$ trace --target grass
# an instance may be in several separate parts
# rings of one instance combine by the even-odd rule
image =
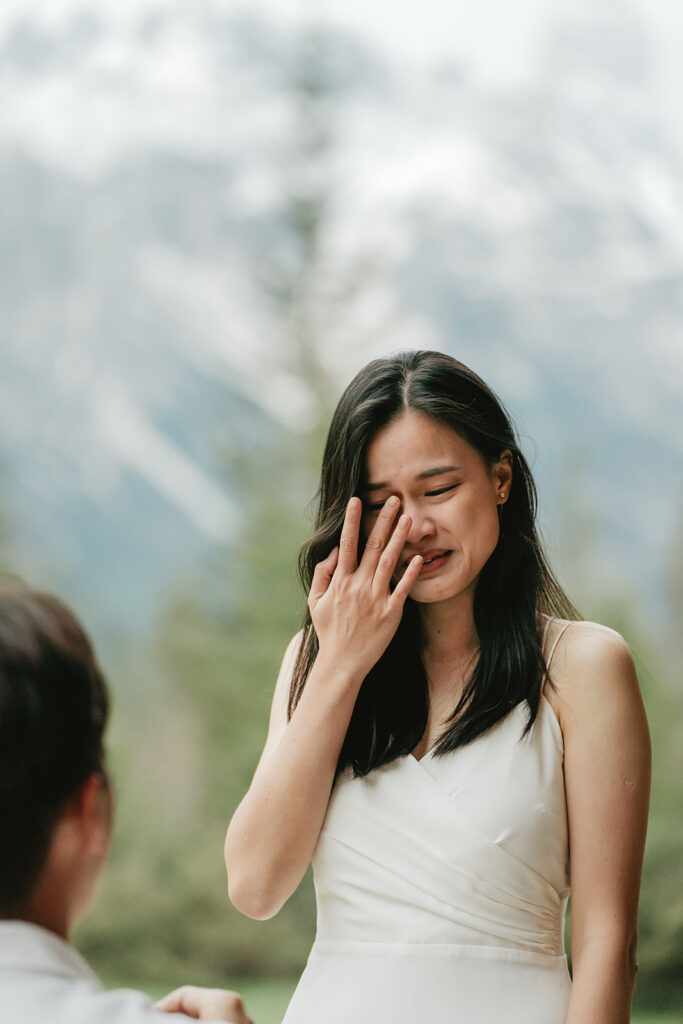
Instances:
[[[235,986],[242,996],[245,1002],[247,1012],[255,1024],[280,1024],[290,998],[296,984],[296,980],[267,979],[258,981],[254,980],[247,981]]]
[[[280,1024],[289,1000],[296,984],[296,979],[250,979],[243,981],[234,981],[233,986],[242,995],[249,1015],[256,1024]],[[681,1015],[677,1013],[655,1012],[649,1013],[641,1011],[632,1013],[631,1024],[681,1024]],[[154,999],[159,998],[176,986],[172,983],[153,988],[148,985],[136,985],[126,981],[125,987],[139,988],[146,992]],[[116,987],[114,984],[106,987]]]
[[[665,1013],[658,1012],[650,1014],[640,1013],[631,1015],[631,1024],[680,1024],[681,1019],[679,1013]]]

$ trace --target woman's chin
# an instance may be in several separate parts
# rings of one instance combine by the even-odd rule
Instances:
[[[453,601],[474,590],[476,580],[471,581],[438,579],[438,578],[431,579],[427,577],[423,579],[418,578],[413,585],[409,595],[412,600],[418,603],[430,604],[442,602]]]

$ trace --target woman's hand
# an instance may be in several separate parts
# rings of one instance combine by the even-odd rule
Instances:
[[[243,1002],[238,993],[221,989],[210,989],[193,986],[183,986],[173,991],[155,1004],[155,1009],[171,1014],[181,1013],[196,1020],[225,1021],[234,1024],[253,1024],[246,1014]]]
[[[413,557],[392,593],[390,584],[411,526],[411,518],[404,514],[393,527],[400,501],[393,496],[387,499],[368,538],[360,564],[357,557],[362,508],[361,500],[354,496],[348,504],[339,544],[324,561],[316,566],[308,601],[311,616],[319,642],[319,657],[333,665],[342,659],[364,678],[386,649],[399,624],[405,600],[419,574],[423,561],[420,556]]]
[[[287,717],[287,703],[293,658],[280,675],[273,703],[268,739],[249,791],[232,818],[226,838],[225,854],[230,896],[235,906],[250,917],[263,920],[274,915],[299,884],[315,850],[326,813],[342,746],[362,681],[388,645],[399,624],[405,599],[420,571],[423,559],[415,557],[391,593],[391,581],[408,536],[411,519],[403,515],[394,527],[400,503],[389,498],[371,532],[359,565],[357,556],[362,504],[357,497],[349,502],[338,548],[316,567],[309,596],[309,606],[320,649],[292,718]]]

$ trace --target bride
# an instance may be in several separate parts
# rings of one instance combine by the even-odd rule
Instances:
[[[580,620],[548,566],[535,526],[536,490],[508,416],[492,390],[461,362],[438,352],[409,352],[370,363],[350,382],[334,414],[324,453],[316,529],[300,555],[309,604],[305,622],[288,647],[276,685],[267,740],[251,786],[231,820],[224,846],[230,896],[237,909],[258,920],[275,915],[313,863],[318,909],[317,939],[285,1018],[286,1024],[412,1024],[419,1020],[468,1024],[628,1024],[636,966],[637,906],[647,819],[650,770],[649,733],[632,659],[623,637],[606,627]],[[564,917],[572,891],[572,979],[564,950]]]

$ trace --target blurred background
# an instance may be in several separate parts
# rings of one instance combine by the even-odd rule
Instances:
[[[0,568],[66,596],[92,633],[115,695],[110,750],[120,809],[111,866],[77,942],[105,979],[159,990],[183,982],[271,986],[278,1007],[305,961],[315,926],[310,879],[272,922],[249,922],[228,905],[222,859],[224,828],[249,783],[264,738],[273,684],[286,643],[298,627],[305,603],[296,580],[297,549],[308,533],[325,428],[342,387],[369,358],[405,348],[436,348],[459,357],[487,379],[511,409],[541,490],[541,526],[558,575],[583,614],[622,631],[634,650],[654,737],[654,792],[643,888],[637,1005],[654,1009],[683,999],[683,693],[681,682],[683,595],[683,12],[677,0],[532,0],[444,4],[426,0],[403,12],[390,3],[197,0],[5,0],[0,7]]]

